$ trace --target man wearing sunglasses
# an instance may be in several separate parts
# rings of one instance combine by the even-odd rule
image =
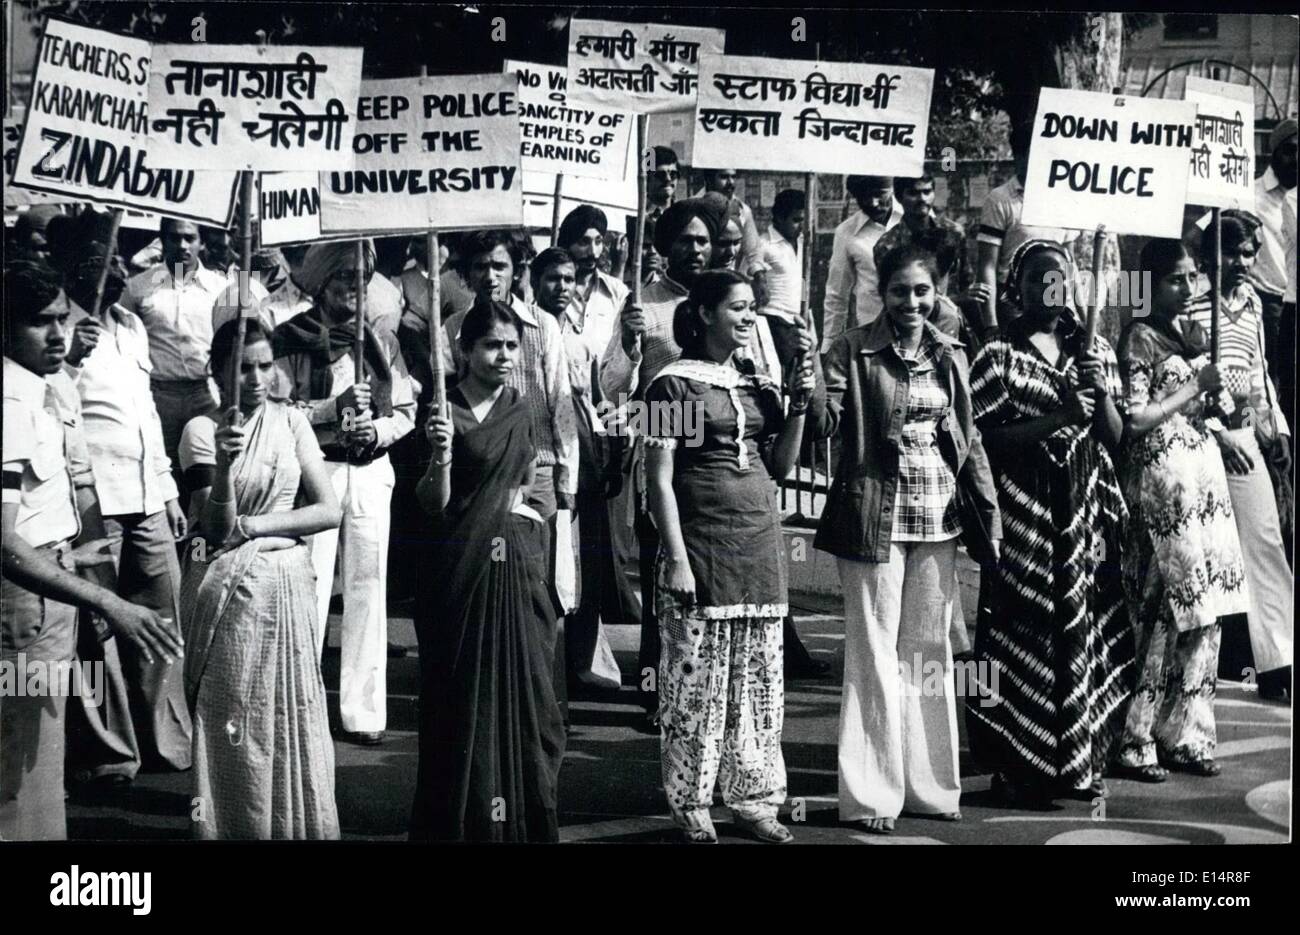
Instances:
[[[646,193],[646,223],[641,244],[642,255],[641,266],[642,284],[657,282],[664,272],[665,260],[654,248],[655,231],[658,220],[675,201],[677,184],[680,174],[677,154],[671,147],[658,145],[654,149],[655,167],[647,176]],[[630,263],[624,280],[631,287],[631,268]],[[635,220],[629,218],[629,237],[635,228]]]

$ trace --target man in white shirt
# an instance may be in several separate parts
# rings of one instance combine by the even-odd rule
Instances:
[[[1289,424],[1294,424],[1295,366],[1295,318],[1297,195],[1297,123],[1293,118],[1278,123],[1269,136],[1270,166],[1255,182],[1255,212],[1261,222],[1261,247],[1250,278],[1263,303],[1266,352],[1270,369],[1277,387],[1284,416]]]
[[[67,275],[73,337],[64,365],[80,398],[83,424],[104,531],[111,542],[113,562],[95,569],[97,578],[128,602],[154,610],[181,639],[178,599],[181,577],[175,544],[187,531],[150,386],[151,361],[148,335],[140,318],[116,303],[125,284],[110,271],[103,299],[105,311],[96,319],[84,309],[92,305],[103,260],[103,245],[82,242],[73,246],[73,255],[84,257]],[[110,775],[131,778],[139,765],[184,770],[190,768],[192,728],[180,668],[146,660],[134,645],[124,641],[114,654],[104,647],[105,677],[124,686],[132,716],[119,724],[108,713],[78,704],[69,721],[81,729],[73,729],[69,760],[86,780]],[[79,657],[85,661],[98,647],[79,639]]]
[[[341,559],[343,598],[340,697],[340,720],[345,739],[365,746],[383,742],[386,725],[387,581],[391,503],[395,477],[387,450],[414,427],[416,392],[393,334],[365,323],[363,380],[357,383],[353,355],[358,275],[355,242],[315,244],[306,255],[298,277],[305,292],[316,297],[313,307],[277,327],[273,335],[277,366],[290,388],[290,399],[306,410],[325,457],[325,465],[344,513],[340,528],[313,535],[310,548],[317,581],[319,649],[323,650],[336,557]],[[366,241],[362,251],[364,283],[374,274],[375,249]]]
[[[205,268],[199,263],[200,231],[193,222],[164,218],[159,222],[164,262],[129,279],[120,303],[126,310],[139,316],[148,333],[152,366],[151,387],[162,429],[166,453],[177,477],[177,448],[184,425],[192,418],[214,411],[218,406],[215,387],[210,378],[208,361],[212,339],[213,306],[229,282],[223,274]]]
[[[575,283],[568,315],[569,324],[598,361],[604,352],[618,324],[620,314],[630,289],[625,284],[597,267],[605,247],[605,238],[608,233],[608,221],[603,211],[591,205],[582,205],[569,212],[559,227],[556,245],[570,254],[575,262]]]
[[[793,321],[799,317],[802,301],[802,249],[801,238],[806,219],[806,201],[804,191],[788,189],[777,194],[772,207],[772,224],[761,238],[761,259],[767,270],[767,302],[763,308],[764,314],[773,314],[787,321]]]
[[[880,315],[883,305],[878,289],[878,279],[873,254],[874,246],[881,236],[901,220],[902,211],[893,198],[893,177],[852,175],[846,178],[845,186],[860,208],[837,227],[834,234],[823,307],[821,353],[826,354],[835,339],[847,329],[871,323]]]

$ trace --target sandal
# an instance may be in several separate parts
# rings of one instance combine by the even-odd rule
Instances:
[[[1121,778],[1125,778],[1147,783],[1161,783],[1166,781],[1168,777],[1167,769],[1155,764],[1150,764],[1139,766],[1118,763],[1111,767],[1111,775]]]
[[[1222,771],[1220,766],[1210,757],[1199,760],[1180,762],[1172,761],[1168,763],[1169,769],[1201,777],[1212,777],[1220,775]]]
[[[958,811],[942,813],[940,813],[933,816],[937,820],[949,822],[957,822],[962,820],[962,814]]]
[[[749,819],[737,815],[733,818],[738,828],[763,843],[783,844],[792,842],[794,838],[793,834],[774,817],[768,817],[756,819]]]
[[[854,823],[861,830],[871,834],[885,835],[889,835],[893,833],[895,826],[895,818],[867,818],[858,820]]]
[[[715,831],[701,828],[702,829],[682,829],[682,834],[684,843],[691,844],[718,844],[718,839]]]

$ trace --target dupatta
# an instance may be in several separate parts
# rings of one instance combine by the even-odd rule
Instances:
[[[232,601],[242,581],[257,559],[263,540],[254,538],[229,549],[218,549],[203,563],[193,558],[193,550],[187,551],[181,598],[181,616],[185,624],[185,656],[184,675],[187,700],[193,709],[214,636],[232,610]],[[237,515],[257,515],[269,512],[282,493],[291,486],[295,492],[301,476],[299,471],[281,468],[281,460],[295,457],[296,443],[289,420],[289,407],[269,400],[256,410],[245,425],[248,431],[246,449],[232,467]]]

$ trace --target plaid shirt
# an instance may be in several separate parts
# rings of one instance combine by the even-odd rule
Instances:
[[[908,359],[894,349],[907,364],[909,372],[908,405],[900,446],[898,483],[895,498],[893,540],[902,542],[945,541],[958,535],[961,529],[957,512],[955,476],[940,452],[937,442],[939,423],[950,409],[948,394],[938,379],[934,343],[923,341],[915,359]]]

